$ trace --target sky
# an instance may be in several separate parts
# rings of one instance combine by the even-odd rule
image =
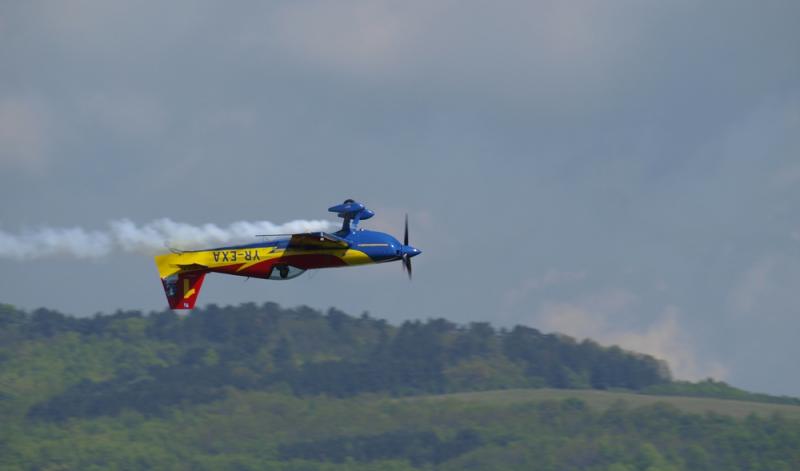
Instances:
[[[288,283],[208,276],[198,303],[277,302],[286,306],[336,307],[356,315],[363,312],[398,323],[407,319],[444,317],[457,322],[488,321],[497,326],[524,325],[646,352],[667,360],[677,379],[715,378],[749,390],[800,396],[800,300],[800,3],[794,1],[477,1],[203,2],[34,1],[0,3],[0,301],[30,310],[42,306],[81,316],[121,309],[161,310],[167,304],[148,248],[127,246],[118,236],[120,227],[250,227],[337,220],[326,208],[352,197],[377,213],[362,226],[401,235],[404,215],[409,213],[411,242],[424,253],[414,259],[414,280],[409,283],[398,264],[310,272]],[[56,247],[60,239],[86,242],[95,249],[75,254]]]

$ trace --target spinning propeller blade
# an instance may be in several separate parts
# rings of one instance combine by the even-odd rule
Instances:
[[[408,275],[410,281],[412,278],[412,274],[411,257],[407,251],[407,248],[409,244],[408,223],[408,216],[406,213],[405,218],[404,240],[403,244],[404,244],[402,259],[404,272],[405,270]]]
[[[406,212],[405,217],[405,221],[404,240],[404,245],[408,245],[409,244],[408,225],[408,216]]]

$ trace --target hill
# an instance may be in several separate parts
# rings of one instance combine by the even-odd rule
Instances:
[[[221,308],[213,305],[182,318],[169,311],[153,313],[125,312],[79,319],[41,308],[29,314],[7,307],[0,311],[2,375],[27,378],[25,382],[10,380],[5,393],[25,402],[29,416],[44,420],[63,420],[70,417],[113,415],[126,408],[154,415],[173,404],[211,402],[224,396],[226,386],[246,390],[288,390],[299,396],[324,394],[343,398],[365,393],[384,393],[396,396],[505,388],[549,387],[641,390],[671,382],[666,364],[652,357],[554,334],[545,334],[529,327],[496,330],[486,322],[460,326],[443,319],[409,321],[397,327],[369,316],[352,317],[333,308],[324,313],[305,307],[287,310],[271,303],[260,306],[249,304]]]
[[[288,309],[269,303],[225,307],[209,306],[183,318],[168,311],[145,314],[130,310],[80,319],[42,308],[29,313],[0,304],[0,453],[0,469],[399,469],[794,469],[800,461],[800,423],[795,399],[751,394],[718,382],[673,382],[664,363],[649,356],[523,327],[496,329],[484,322],[461,326],[442,319],[411,321],[395,326],[365,314],[355,318],[333,308],[324,313],[305,307]],[[751,402],[652,395],[659,391],[674,394],[737,396]]]
[[[467,392],[415,397],[411,400],[445,401],[451,400],[499,405],[547,401],[558,401],[576,398],[595,410],[604,411],[622,402],[632,407],[640,407],[658,404],[668,404],[685,413],[698,414],[715,414],[739,418],[745,418],[751,415],[755,415],[766,418],[777,415],[794,420],[800,420],[800,406],[796,405],[688,396],[643,394],[623,391],[577,390],[543,388],[539,389],[514,389],[473,392]]]

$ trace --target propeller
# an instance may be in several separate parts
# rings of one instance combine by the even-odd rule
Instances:
[[[404,271],[408,274],[409,280],[411,280],[412,276],[411,255],[408,250],[409,246],[408,221],[408,216],[406,213],[405,218],[405,223],[404,234],[403,247],[402,262]]]

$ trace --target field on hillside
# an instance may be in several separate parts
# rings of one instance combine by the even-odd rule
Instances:
[[[670,404],[687,413],[703,414],[708,412],[740,418],[753,414],[766,417],[777,413],[788,419],[800,420],[800,406],[707,398],[647,395],[625,392],[589,390],[569,390],[544,388],[542,389],[516,389],[474,392],[468,392],[440,395],[416,397],[408,400],[414,401],[425,400],[439,401],[446,400],[466,401],[500,405],[547,400],[559,400],[574,398],[584,401],[589,407],[600,410],[605,410],[619,401],[623,401],[633,408],[662,402]]]
[[[634,470],[796,470],[800,461],[800,399],[753,394],[712,380],[695,383],[672,381],[664,364],[655,358],[523,327],[498,330],[483,322],[461,326],[442,319],[406,322],[398,327],[366,315],[354,317],[333,309],[324,313],[307,308],[285,309],[271,304],[206,308],[184,319],[169,311],[147,315],[134,311],[78,318],[43,309],[30,313],[0,304],[0,471],[29,469],[178,470],[366,471],[561,470],[611,471]]]

